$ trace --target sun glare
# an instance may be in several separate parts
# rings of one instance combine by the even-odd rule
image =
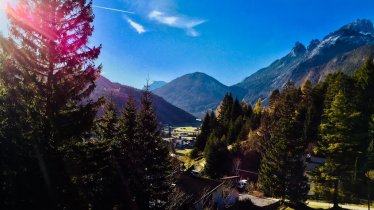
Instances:
[[[19,1],[17,0],[0,0],[0,32],[4,33],[6,31],[7,27],[7,21],[8,23],[6,16],[6,8],[8,4],[9,4],[13,6]]]
[[[5,13],[6,2],[8,1],[4,0],[0,0],[0,14]]]
[[[5,13],[6,6],[8,3],[12,5],[13,5],[18,1],[16,0],[0,0],[0,11],[1,13]]]
[[[19,0],[0,0],[0,19],[1,21],[4,20],[5,16],[6,18],[6,8],[9,3],[11,6],[15,6],[18,1]]]

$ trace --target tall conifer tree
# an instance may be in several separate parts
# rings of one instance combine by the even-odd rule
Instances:
[[[112,141],[118,134],[118,121],[119,121],[115,104],[111,101],[109,101],[104,108],[104,113],[103,117],[96,122],[96,133],[99,139],[103,140]]]
[[[1,141],[6,142],[9,150],[8,162],[18,161],[23,164],[13,164],[12,172],[17,175],[10,174],[7,183],[9,188],[5,203],[5,208],[21,209],[25,207],[40,209],[56,209],[75,206],[76,208],[80,205],[73,191],[69,177],[62,161],[61,155],[57,149],[68,140],[78,138],[91,128],[98,103],[85,100],[91,93],[95,86],[94,82],[100,73],[101,66],[95,67],[94,60],[100,55],[100,47],[89,47],[88,42],[93,30],[92,24],[94,16],[92,12],[92,2],[84,0],[47,1],[43,0],[20,0],[15,7],[8,6],[7,10],[10,26],[9,38],[2,43],[7,55],[1,75],[7,93],[4,105],[6,112],[8,124],[5,129],[6,134]]]
[[[278,98],[276,104],[273,115],[275,122],[274,126],[270,132],[271,147],[266,150],[261,164],[259,181],[266,193],[273,196],[279,197],[284,201],[287,197],[292,203],[297,203],[305,201],[309,187],[307,183],[307,179],[304,174],[305,168],[303,157],[306,145],[302,137],[302,116],[299,115],[298,109],[298,105],[301,100],[301,92],[295,87],[293,83],[288,83]]]
[[[342,183],[350,182],[355,176],[354,171],[356,158],[359,156],[359,143],[356,138],[354,129],[360,113],[356,111],[355,106],[348,99],[343,91],[339,91],[337,95],[335,96],[330,108],[326,109],[324,112],[324,119],[320,125],[321,139],[318,149],[321,152],[327,157],[327,162],[318,168],[314,177],[317,184],[316,189],[323,192],[332,191],[331,197],[335,207],[338,206],[339,189]]]
[[[137,113],[136,110],[136,106],[134,96],[130,95],[127,102],[122,114],[121,118],[119,120],[119,136],[120,136],[123,147],[124,148],[129,148],[133,143],[135,139],[136,129],[136,117]]]
[[[120,118],[118,124],[118,133],[116,137],[115,137],[118,148],[117,158],[118,164],[118,168],[121,180],[122,188],[122,192],[125,196],[126,199],[130,198],[127,202],[128,208],[134,209],[136,206],[132,199],[136,192],[136,189],[142,185],[138,184],[143,180],[137,175],[142,175],[139,173],[137,173],[139,167],[138,162],[142,157],[140,145],[136,140],[136,116],[137,116],[135,100],[131,94],[123,110]]]
[[[225,136],[223,136],[220,140],[213,132],[209,137],[205,150],[206,164],[204,168],[204,172],[209,176],[212,178],[220,178],[224,176],[225,175],[227,175],[230,169],[230,155],[226,145],[227,144],[227,140]]]
[[[201,126],[201,130],[198,136],[197,136],[194,150],[197,150],[194,152],[203,151],[204,151],[205,146],[208,138],[211,131],[211,125],[210,114],[207,112],[204,118]]]
[[[137,117],[136,144],[139,149],[137,152],[141,152],[142,156],[139,161],[140,172],[139,176],[142,176],[142,181],[140,191],[135,199],[139,200],[138,205],[144,208],[160,209],[164,209],[165,202],[167,202],[170,191],[171,183],[171,177],[170,175],[172,171],[171,162],[167,145],[162,139],[158,121],[155,114],[152,103],[152,95],[146,86],[141,102],[141,107]]]

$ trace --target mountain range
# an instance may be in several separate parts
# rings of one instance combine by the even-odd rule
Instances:
[[[217,108],[226,93],[230,92],[240,100],[244,100],[252,104],[260,98],[266,103],[271,92],[275,89],[280,89],[289,81],[294,81],[297,85],[301,85],[305,80],[309,80],[314,84],[324,79],[327,74],[340,71],[350,75],[369,58],[374,56],[374,29],[373,24],[370,20],[362,19],[358,19],[346,25],[337,30],[326,35],[322,40],[314,39],[306,46],[297,41],[294,46],[288,54],[281,58],[274,61],[268,66],[257,71],[240,82],[232,86],[226,86],[214,78],[206,74],[199,72],[191,73],[177,78],[168,83],[157,81],[150,85],[150,90],[155,94],[154,100],[158,117],[161,122],[169,124],[188,124],[196,121],[191,114],[198,118],[202,118],[206,112]],[[135,95],[138,102],[141,95],[141,91],[130,87],[111,82],[103,77],[98,80],[94,95],[95,99],[102,95],[111,96],[121,108],[127,99],[129,92]]]
[[[253,104],[258,98],[267,99],[272,90],[282,88],[285,83],[290,80],[299,85],[308,79],[315,83],[323,79],[329,73],[339,71],[343,71],[348,74],[352,74],[354,70],[373,54],[374,34],[374,30],[373,23],[369,20],[359,19],[342,27],[338,30],[327,35],[321,41],[316,39],[310,41],[309,45],[306,47],[302,44],[297,42],[291,52],[282,58],[275,61],[267,67],[259,70],[234,86],[243,88],[247,90],[245,99]]]
[[[143,92],[142,90],[112,82],[104,77],[102,76],[97,79],[96,84],[96,88],[89,98],[96,100],[100,97],[105,97],[106,99],[115,103],[119,113],[123,108],[128,100],[129,96],[132,95],[136,102],[137,107],[140,107],[140,102]],[[197,124],[196,117],[179,108],[176,107],[163,99],[159,96],[152,94],[153,98],[152,98],[155,111],[158,119],[162,124],[166,124],[178,126],[187,125],[192,125]],[[103,113],[101,108],[99,111],[99,116]]]
[[[215,79],[202,73],[193,73],[182,76],[166,84],[161,88],[154,90],[154,93],[162,97],[172,104],[200,117],[206,112],[217,107],[222,99],[225,93],[229,91],[235,96],[253,104],[260,98],[266,103],[271,92],[275,89],[280,89],[289,81],[294,81],[297,85],[301,85],[305,80],[309,79],[314,84],[324,79],[327,74],[339,71],[342,71],[347,74],[351,74],[370,57],[374,55],[374,29],[373,24],[370,20],[362,19],[357,20],[344,26],[337,30],[325,36],[322,40],[314,39],[306,46],[297,41],[291,51],[283,57],[274,61],[268,66],[257,71],[239,83],[230,87],[226,86]]]

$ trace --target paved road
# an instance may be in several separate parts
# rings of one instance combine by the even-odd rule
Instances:
[[[257,197],[247,194],[242,194],[239,196],[239,200],[250,200],[256,205],[261,207],[270,205],[278,201],[279,201],[279,199],[269,198],[261,198]],[[334,205],[333,204],[329,203],[310,201],[307,201],[307,204],[318,207],[326,207],[330,208]],[[356,206],[348,205],[344,205],[340,204],[339,206],[346,209],[355,210],[366,210],[369,208],[365,207]],[[374,210],[374,206],[370,208]]]
[[[278,199],[268,198],[261,198],[257,197],[247,194],[242,194],[239,196],[239,200],[242,201],[247,200],[251,200],[254,205],[262,207],[270,205],[279,201]]]
[[[307,203],[313,206],[328,207],[332,207],[333,205],[334,204],[328,203],[319,202],[311,201],[307,201]],[[366,210],[369,208],[365,207],[355,206],[348,205],[344,205],[340,204],[339,206],[346,209],[355,210]],[[374,209],[374,207],[371,207],[371,209]]]

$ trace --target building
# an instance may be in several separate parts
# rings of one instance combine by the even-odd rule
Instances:
[[[186,172],[180,172],[176,177],[176,187],[187,197],[191,198],[189,202],[190,209],[202,210],[208,207],[213,207],[216,209],[224,209],[224,200],[223,196],[224,188],[224,182],[210,179],[197,176],[192,174],[192,173],[188,171]]]

